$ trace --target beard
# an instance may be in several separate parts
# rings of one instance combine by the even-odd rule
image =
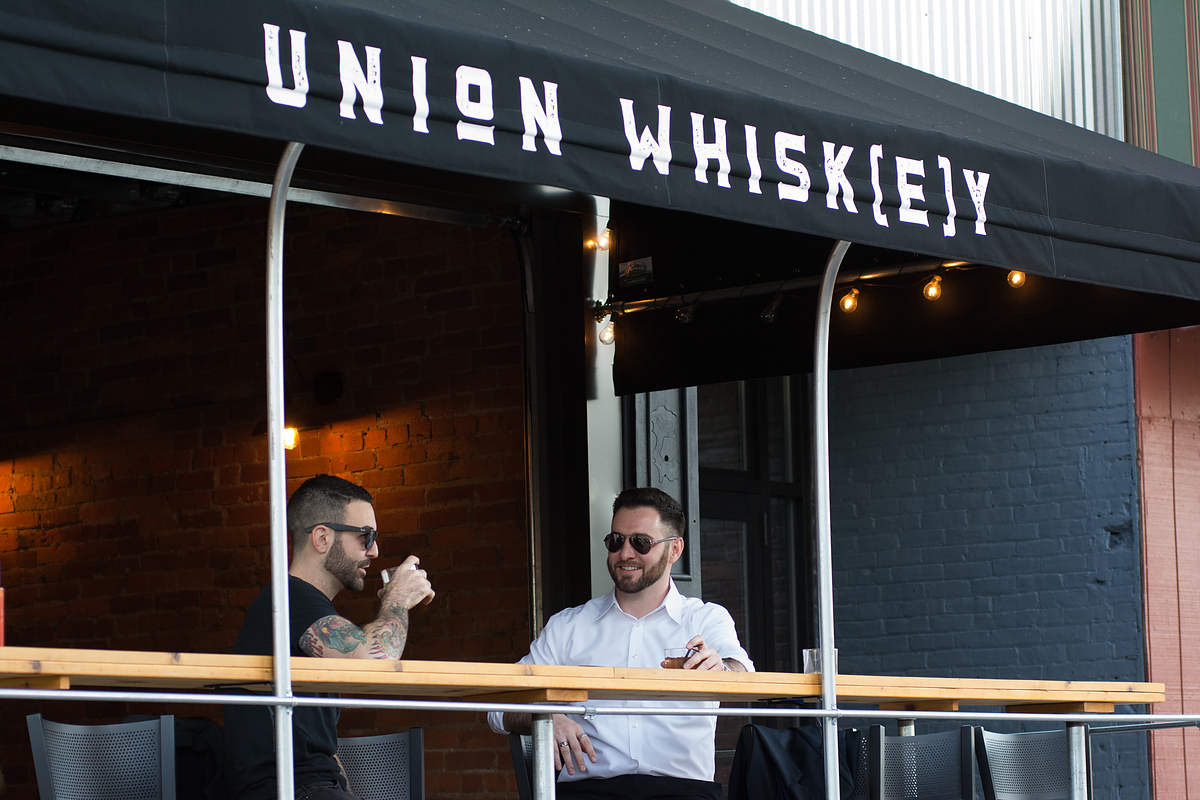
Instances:
[[[369,565],[370,561],[356,562],[347,555],[342,544],[343,533],[339,533],[329,551],[325,564],[325,568],[345,589],[357,592],[362,591],[365,585],[365,578],[359,574],[358,569]]]
[[[663,547],[663,555],[656,563],[644,565],[638,577],[634,577],[621,572],[618,568],[622,563],[606,562],[610,576],[619,590],[626,594],[636,594],[646,589],[658,581],[669,567],[670,547]]]

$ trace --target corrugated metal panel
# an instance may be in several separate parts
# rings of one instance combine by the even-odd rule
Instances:
[[[1119,0],[732,0],[738,4],[935,75],[1116,138],[1123,136]]]

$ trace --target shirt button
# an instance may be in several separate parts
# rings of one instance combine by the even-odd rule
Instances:
[[[633,659],[637,659],[638,658],[638,654],[633,654],[632,657]]]
[[[638,724],[637,723],[633,723],[632,726],[633,728],[637,728],[638,726]]]

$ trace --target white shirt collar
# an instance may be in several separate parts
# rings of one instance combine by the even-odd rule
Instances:
[[[678,623],[682,621],[682,607],[683,597],[674,584],[673,579],[669,579],[668,592],[662,603],[646,616],[650,616],[664,608],[672,620]],[[614,608],[621,613],[625,613],[620,607],[615,595],[615,586],[600,604],[596,617],[597,621]]]

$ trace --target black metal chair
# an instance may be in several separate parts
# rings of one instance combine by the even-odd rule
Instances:
[[[980,727],[975,729],[976,741],[982,787],[986,800],[1066,800],[1070,795],[1070,776],[1066,734],[1065,730],[1006,734],[989,732]]]
[[[900,800],[910,798],[925,800],[974,800],[975,784],[975,740],[973,728],[963,725],[960,730],[914,736],[887,736],[880,725],[870,727],[868,750],[868,787],[866,796],[872,800]]]
[[[424,800],[423,733],[421,728],[415,727],[406,732],[364,737],[338,738],[338,756],[349,778],[352,792],[365,800]]]
[[[174,716],[168,715],[141,722],[104,725],[70,725],[44,720],[39,713],[26,716],[41,800],[175,800],[175,763]]]
[[[514,733],[509,733],[509,740],[518,790],[520,800],[533,800],[532,794],[533,772],[533,741],[531,736],[526,736]]]

